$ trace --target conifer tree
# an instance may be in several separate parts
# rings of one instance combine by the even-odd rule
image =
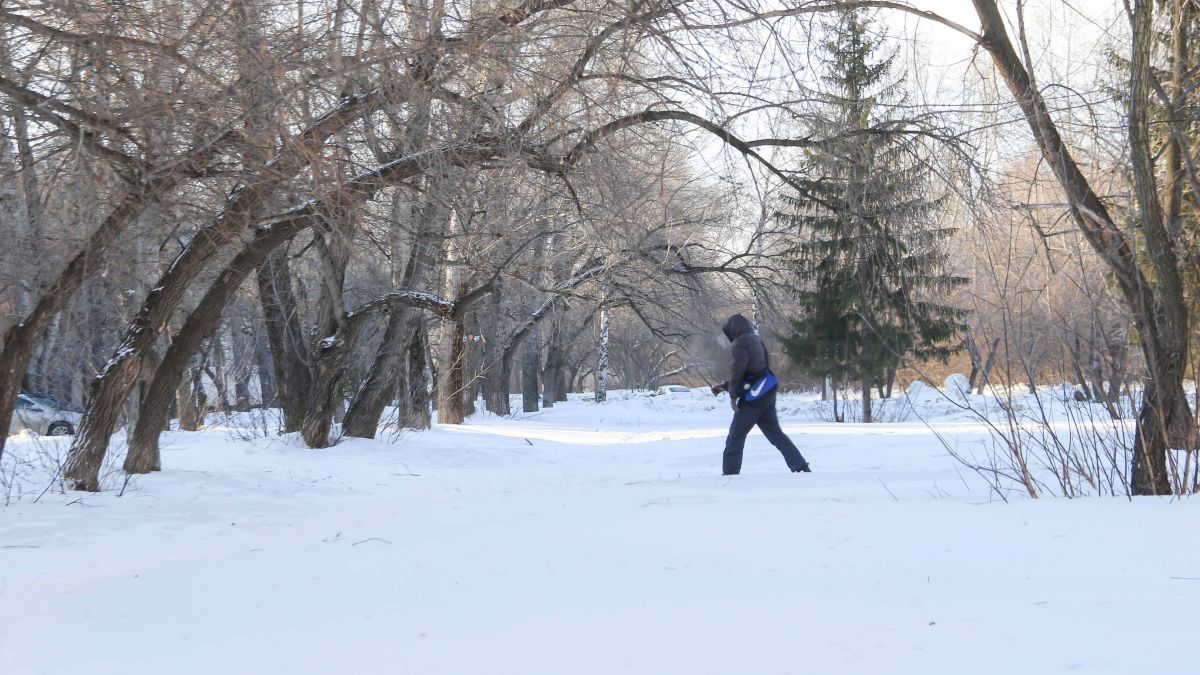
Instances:
[[[934,223],[944,197],[938,196],[930,165],[934,149],[925,138],[919,121],[904,118],[904,78],[892,75],[898,53],[884,51],[886,35],[878,32],[863,11],[844,10],[829,23],[818,57],[822,71],[813,120],[815,135],[829,140],[810,150],[793,179],[803,189],[783,199],[777,216],[794,234],[796,243],[790,248],[795,294],[801,308],[783,345],[792,361],[813,376],[832,379],[835,385],[835,417],[842,422],[836,408],[836,387],[849,381],[862,382],[863,422],[871,421],[871,386],[890,381],[905,358],[945,359],[959,349],[964,312],[944,303],[948,291],[967,282],[946,272],[945,242],[954,231]]]

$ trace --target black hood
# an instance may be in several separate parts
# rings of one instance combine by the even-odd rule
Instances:
[[[753,332],[753,328],[749,320],[740,314],[734,314],[726,320],[722,326],[722,331],[729,341],[732,342],[741,335]]]

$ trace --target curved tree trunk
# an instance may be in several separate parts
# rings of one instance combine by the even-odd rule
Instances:
[[[229,264],[214,282],[175,336],[157,369],[143,399],[139,421],[130,438],[125,470],[131,473],[143,473],[155,470],[160,465],[158,443],[159,432],[167,423],[170,401],[193,355],[198,352],[201,345],[218,327],[223,310],[251,272],[255,271],[274,250],[307,227],[311,221],[307,219],[293,219],[259,231],[256,236]]]
[[[330,136],[356,118],[364,102],[364,97],[345,97],[339,101],[338,107],[286,142],[279,156],[273,161],[271,175],[258,177],[256,182],[243,182],[233,189],[221,213],[196,233],[149,293],[113,357],[90,385],[91,399],[83,421],[72,443],[64,469],[64,478],[72,489],[94,491],[98,489],[97,475],[118,418],[118,413],[136,378],[142,356],[157,341],[190,285],[211,260],[233,237],[249,228],[257,211],[284,178],[296,174],[309,164]],[[299,213],[282,221],[297,220]],[[371,175],[369,179],[378,179],[383,175]]]
[[[142,357],[157,341],[192,281],[197,277],[209,261],[236,232],[247,225],[262,198],[259,190],[244,189],[222,216],[196,234],[150,292],[111,360],[92,382],[90,402],[82,423],[72,444],[63,474],[72,489],[94,491],[98,489],[96,475],[117,422],[119,410],[136,379]]]
[[[72,489],[97,490],[97,475],[116,421],[116,416],[111,412],[111,400],[123,400],[129,390],[130,362],[140,345],[144,349],[148,334],[156,331],[141,329],[157,324],[161,330],[162,321],[147,321],[147,317],[160,320],[168,302],[152,299],[162,297],[163,288],[156,288],[125,338],[130,347],[118,350],[118,356],[92,384],[93,393],[92,402],[98,407],[94,422],[89,408],[71,449],[64,475]],[[218,308],[216,319],[242,281],[276,247],[312,225],[320,218],[319,211],[326,206],[321,203],[311,203],[268,221],[256,231],[255,237],[224,271],[209,291]],[[339,200],[344,202],[348,193],[361,197],[391,181],[400,181],[418,174],[428,161],[465,162],[495,154],[488,148],[470,148],[450,147],[438,149],[435,153],[419,153],[391,162],[345,186]],[[236,277],[237,282],[231,289],[226,285]],[[246,263],[252,263],[249,269],[244,268]],[[136,368],[131,374],[136,378]],[[215,330],[215,324],[208,331]]]
[[[366,377],[350,405],[343,424],[343,433],[348,436],[362,438],[374,438],[384,409],[395,391],[399,377],[410,349],[409,341],[414,337],[413,322],[407,311],[396,311],[389,317],[384,336]]]

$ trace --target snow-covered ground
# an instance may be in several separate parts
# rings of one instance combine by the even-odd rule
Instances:
[[[7,467],[23,466],[19,499],[0,509],[0,674],[56,673],[521,674],[1030,673],[1136,673],[1186,669],[1200,646],[1200,502],[1163,499],[1030,500],[1015,493],[1008,503],[952,458],[920,420],[866,426],[829,424],[809,396],[782,397],[783,424],[815,468],[813,474],[791,474],[761,435],[750,438],[742,476],[718,476],[728,410],[723,400],[692,393],[660,398],[619,392],[601,407],[580,398],[535,415],[503,420],[481,414],[465,425],[373,441],[348,440],[321,452],[228,426],[164,436],[163,472],[123,483],[114,473],[104,494],[60,494],[28,482],[65,441],[20,436],[9,439]],[[968,449],[987,434],[971,416],[930,399],[920,410],[952,444]]]

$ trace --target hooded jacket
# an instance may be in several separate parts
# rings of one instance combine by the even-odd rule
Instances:
[[[730,378],[727,384],[731,399],[736,401],[741,396],[741,385],[750,375],[759,376],[769,368],[769,357],[763,341],[754,331],[750,321],[740,314],[733,314],[722,326],[722,331],[732,344]]]

